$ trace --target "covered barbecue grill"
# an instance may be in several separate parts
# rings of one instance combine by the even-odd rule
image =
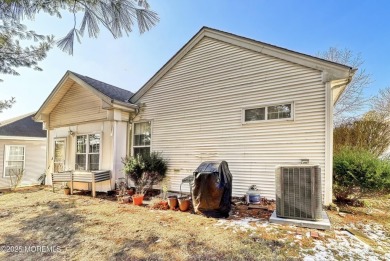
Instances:
[[[201,163],[194,173],[194,181],[192,187],[192,199],[195,212],[199,213],[200,212],[209,217],[228,217],[231,209],[232,183],[232,176],[230,172],[226,161],[206,161]]]

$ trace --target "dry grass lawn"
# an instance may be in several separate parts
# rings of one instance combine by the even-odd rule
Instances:
[[[216,220],[188,213],[169,211],[156,211],[141,207],[83,196],[64,196],[61,191],[53,194],[48,188],[35,188],[35,190],[21,190],[17,192],[0,195],[0,247],[15,246],[56,246],[60,247],[60,252],[27,252],[11,253],[3,250],[0,254],[0,260],[151,260],[268,260],[285,259],[285,255],[275,245],[272,240],[254,240],[248,236],[247,232],[232,233],[232,230],[225,229],[215,226]]]
[[[154,210],[87,196],[64,196],[62,190],[54,193],[48,188],[36,187],[32,189],[21,189],[16,192],[0,194],[0,260],[176,260],[301,260],[306,257],[312,260],[390,260],[390,195],[372,196],[366,199],[366,207],[353,207],[339,206],[344,213],[341,217],[336,211],[327,211],[333,226],[331,231],[324,231],[271,224],[255,215],[255,219],[243,219],[219,220],[177,211]],[[25,251],[24,247],[31,246],[59,247],[60,252]],[[11,247],[23,247],[19,253],[11,252]],[[347,230],[355,234],[352,238],[347,234]]]

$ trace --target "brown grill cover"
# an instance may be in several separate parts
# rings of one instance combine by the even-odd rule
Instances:
[[[217,162],[205,161],[194,171],[194,178],[192,194],[194,209],[196,213],[202,213],[207,216],[216,217],[228,217],[231,209],[232,181],[232,176],[230,172],[226,161]]]

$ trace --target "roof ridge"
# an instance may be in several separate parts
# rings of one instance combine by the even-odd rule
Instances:
[[[89,76],[80,74],[72,71],[68,71],[71,72],[73,74],[78,75],[76,76],[81,76],[86,77],[95,81],[97,81],[111,86],[122,90],[129,91],[127,90],[122,88],[108,83],[106,82],[104,82],[100,80],[93,78]]]
[[[72,71],[68,71],[72,74],[73,74],[81,80],[95,89],[104,95],[114,100],[117,100],[123,102],[128,102],[129,98],[134,94],[133,92],[128,90],[96,79],[89,76],[79,74]]]

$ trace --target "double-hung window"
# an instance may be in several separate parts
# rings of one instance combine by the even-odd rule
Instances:
[[[135,156],[139,155],[150,154],[151,140],[151,122],[140,122],[138,123],[134,123],[134,130],[133,155]]]
[[[244,118],[244,122],[261,121],[265,121],[283,119],[292,119],[293,117],[293,104],[291,103],[285,103],[283,104],[272,105],[266,106],[260,106],[255,108],[245,109],[244,110],[243,116]]]
[[[4,177],[9,177],[20,172],[24,170],[25,162],[25,146],[21,145],[5,145],[4,164]]]
[[[77,135],[76,140],[76,159],[75,170],[86,170],[90,171],[95,170],[99,170],[100,162],[100,150],[101,134],[89,134],[85,135]]]

